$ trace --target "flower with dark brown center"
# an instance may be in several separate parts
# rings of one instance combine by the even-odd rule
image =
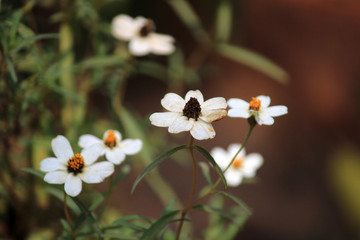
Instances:
[[[155,26],[153,22],[154,21],[149,20],[140,28],[139,33],[139,35],[142,37],[146,37],[151,33],[155,31]]]
[[[199,118],[201,111],[201,107],[197,99],[193,97],[191,97],[189,101],[186,104],[183,110],[183,115],[187,117],[188,119],[192,118],[196,120]]]
[[[107,136],[104,141],[104,144],[110,148],[111,149],[116,146],[117,142],[116,135],[115,137],[115,132],[110,130],[109,132],[108,130]]]
[[[79,154],[77,153],[68,161],[67,165],[67,169],[69,173],[74,173],[74,175],[78,175],[77,174],[82,172],[83,167],[85,166],[84,162],[84,158]]]

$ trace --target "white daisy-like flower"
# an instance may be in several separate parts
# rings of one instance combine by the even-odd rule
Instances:
[[[189,131],[194,138],[200,140],[210,139],[215,137],[215,131],[211,123],[224,118],[227,114],[227,104],[225,99],[221,97],[212,98],[204,102],[203,94],[198,90],[189,90],[185,96],[185,99],[174,93],[167,93],[161,101],[161,105],[170,112],[154,113],[150,116],[150,120],[153,125],[160,127],[168,127],[168,131],[171,133],[179,133],[185,131]]]
[[[168,35],[155,33],[155,26],[153,22],[149,19],[144,18],[139,16],[134,19],[129,16],[124,14],[120,14],[112,19],[112,33],[114,37],[120,40],[129,41],[129,50],[133,55],[138,56],[143,56],[152,53],[160,55],[168,55],[172,53],[175,49],[174,44],[174,38]]]
[[[246,155],[245,149],[242,149],[235,159],[231,165],[224,174],[225,179],[226,179],[229,186],[235,187],[241,184],[243,178],[251,178],[255,176],[257,170],[263,163],[263,157],[258,153],[253,153]],[[227,151],[220,147],[216,147],[210,152],[216,162],[222,170],[225,170],[228,166],[238,150],[240,149],[241,145],[239,144],[232,144],[228,147]]]
[[[54,153],[56,157],[50,157],[41,161],[40,166],[41,171],[47,172],[43,180],[51,184],[64,184],[65,192],[69,195],[73,197],[77,196],[82,191],[82,181],[89,183],[99,183],[112,174],[114,170],[114,165],[111,163],[106,161],[94,163],[100,155],[102,150],[97,146],[85,149],[79,153],[74,154],[74,153],[68,140],[63,136],[58,136],[53,139],[51,144]]]
[[[122,137],[119,131],[113,130],[107,130],[104,134],[102,140],[93,135],[87,134],[81,136],[78,143],[80,147],[85,149],[90,148],[94,145],[100,146],[101,150],[101,155],[105,155],[106,159],[113,163],[117,165],[121,163],[125,160],[126,155],[133,155],[137,153],[141,150],[142,146],[142,141],[139,139],[126,139],[122,140]]]
[[[250,118],[248,117],[254,116],[256,121],[259,125],[273,125],[274,121],[273,117],[281,116],[288,113],[288,108],[282,105],[269,107],[271,99],[267,96],[259,95],[261,96],[253,97],[249,103],[241,99],[236,98],[232,98],[228,100],[229,109],[228,116],[231,117]]]

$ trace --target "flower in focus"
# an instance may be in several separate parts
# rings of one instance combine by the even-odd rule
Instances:
[[[40,168],[43,172],[47,172],[43,180],[51,184],[64,184],[65,192],[69,195],[73,197],[77,196],[82,191],[82,181],[89,183],[99,183],[103,181],[103,179],[111,175],[114,170],[114,164],[107,162],[102,162],[94,163],[101,154],[101,149],[97,146],[85,149],[79,153],[74,154],[69,141],[63,136],[58,136],[53,139],[51,144],[54,153],[56,157],[50,157],[41,161]]]
[[[129,41],[129,50],[133,55],[138,56],[143,56],[152,53],[160,55],[166,55],[171,54],[175,49],[174,44],[174,38],[168,35],[155,33],[155,26],[153,22],[149,19],[144,18],[139,16],[134,19],[129,16],[124,14],[120,14],[112,19],[112,33],[114,37],[120,40]]]
[[[228,100],[228,104],[230,108],[227,116],[233,117],[248,118],[254,115],[256,122],[260,125],[273,125],[274,121],[273,117],[284,115],[288,113],[287,107],[282,105],[269,107],[271,100],[269,96],[265,96],[261,95],[262,96],[253,97],[251,101],[249,102],[236,98],[232,98]]]
[[[168,131],[171,133],[179,133],[185,131],[190,131],[191,135],[196,139],[203,140],[215,137],[215,131],[211,123],[224,118],[227,114],[227,104],[225,99],[221,97],[212,98],[204,102],[203,94],[198,90],[194,91],[190,89],[185,96],[185,100],[175,93],[167,93],[161,101],[161,105],[170,112],[154,113],[150,116],[150,120],[153,125],[160,127],[168,127]]]
[[[242,149],[235,159],[231,165],[224,174],[224,178],[225,177],[229,186],[235,187],[241,184],[243,178],[251,178],[255,176],[257,170],[263,163],[263,157],[258,153],[253,153],[246,155],[245,149]],[[226,169],[237,152],[240,148],[242,144],[230,144],[227,151],[219,147],[215,147],[211,152],[211,154],[216,162],[222,170]]]
[[[139,139],[126,139],[122,140],[122,137],[119,131],[113,130],[107,130],[104,134],[102,140],[93,135],[87,134],[81,136],[78,143],[80,147],[85,149],[90,148],[95,145],[99,146],[101,150],[101,155],[105,155],[106,159],[113,163],[117,165],[121,163],[125,160],[126,155],[133,155],[137,153],[141,150],[142,146],[142,141]]]

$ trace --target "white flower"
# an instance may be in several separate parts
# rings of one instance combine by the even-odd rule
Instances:
[[[125,160],[126,155],[133,155],[137,153],[141,150],[142,146],[142,141],[139,139],[128,139],[122,140],[122,137],[119,131],[113,130],[107,130],[104,134],[102,140],[92,135],[88,134],[81,136],[78,142],[79,146],[86,149],[95,145],[99,146],[101,149],[101,155],[105,155],[106,159],[113,163],[117,165],[121,163]]]
[[[168,35],[162,34],[158,34],[154,32],[155,28],[154,23],[150,20],[143,17],[137,17],[134,19],[129,16],[124,14],[120,14],[113,19],[112,24],[112,33],[114,37],[120,40],[129,41],[129,49],[132,54],[136,56],[143,56],[152,53],[160,55],[166,55],[171,54],[175,49],[174,44],[174,38]]]
[[[74,154],[69,141],[63,136],[58,136],[52,140],[52,148],[56,157],[50,157],[41,161],[40,168],[43,172],[47,172],[44,178],[45,181],[51,184],[64,184],[65,192],[69,195],[73,197],[77,196],[82,191],[82,181],[89,183],[99,183],[103,181],[103,179],[111,175],[114,170],[114,164],[107,162],[102,162],[94,163],[101,153],[101,149],[96,146],[84,150],[80,153]]]
[[[212,98],[204,102],[203,94],[198,90],[195,91],[191,90],[186,93],[185,99],[174,93],[167,93],[161,101],[162,106],[170,112],[154,113],[150,116],[150,120],[153,125],[160,127],[169,127],[168,130],[171,133],[177,133],[185,131],[189,131],[194,138],[199,140],[203,140],[215,137],[215,132],[211,124],[213,122],[224,118],[227,114],[227,104],[225,99],[221,97]]]
[[[274,121],[273,117],[284,115],[288,113],[287,107],[282,105],[269,107],[271,101],[269,96],[260,95],[255,98],[254,96],[250,102],[249,102],[236,98],[232,98],[228,100],[229,109],[228,116],[233,117],[248,118],[254,115],[256,122],[260,125],[273,125]]]
[[[233,187],[237,186],[242,183],[243,178],[251,178],[255,176],[256,171],[263,163],[263,157],[258,153],[253,153],[246,155],[245,149],[242,149],[235,159],[232,164],[227,170],[224,174],[224,178],[225,177],[229,186]],[[227,151],[219,147],[215,147],[211,152],[211,154],[216,162],[222,170],[225,170],[228,166],[238,150],[240,149],[241,145],[239,144],[230,144]]]

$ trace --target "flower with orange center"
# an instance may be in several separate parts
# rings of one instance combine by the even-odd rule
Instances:
[[[271,99],[267,96],[260,95],[256,97],[252,97],[252,100],[249,102],[236,98],[232,98],[227,101],[229,107],[228,116],[230,117],[234,117],[247,118],[254,117],[256,121],[259,125],[273,125],[274,121],[273,117],[281,116],[288,113],[287,107],[282,105],[274,106],[269,107]]]
[[[106,162],[102,162],[94,163],[98,158],[103,150],[97,146],[91,148],[85,149],[79,153],[74,154],[69,141],[63,136],[58,136],[52,140],[52,148],[56,157],[50,157],[41,161],[40,168],[42,171],[47,172],[44,177],[45,181],[51,184],[64,184],[65,192],[69,195],[73,197],[77,196],[82,191],[82,181],[89,183],[99,183],[112,174],[114,170],[113,164]]]
[[[252,153],[247,155],[244,148],[237,156],[228,169],[223,173],[226,179],[229,186],[233,187],[237,186],[243,182],[243,178],[251,178],[255,176],[257,170],[263,163],[263,157],[258,153]],[[211,154],[216,162],[222,170],[226,169],[237,152],[240,148],[242,144],[230,144],[227,150],[223,149],[219,147],[215,147],[211,152]]]
[[[115,130],[107,130],[104,134],[102,139],[100,139],[95,136],[88,134],[81,136],[78,143],[80,147],[86,149],[95,145],[99,146],[102,150],[100,155],[105,155],[106,159],[113,163],[117,165],[121,163],[126,159],[126,155],[133,155],[137,153],[141,150],[142,146],[142,141],[139,139],[126,139],[122,140],[122,137],[119,131]]]

